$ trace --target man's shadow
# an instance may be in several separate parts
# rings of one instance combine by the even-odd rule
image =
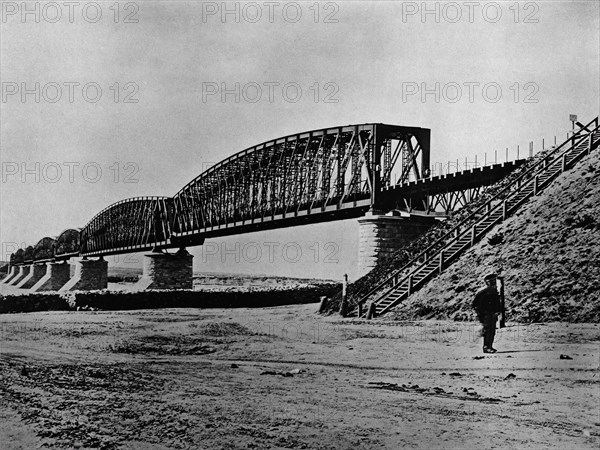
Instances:
[[[498,351],[494,353],[499,354],[512,353],[531,352],[539,352],[544,350],[532,349],[530,350],[516,350]]]

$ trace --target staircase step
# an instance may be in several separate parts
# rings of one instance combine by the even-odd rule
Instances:
[[[406,286],[401,289],[393,291],[388,295],[391,296],[401,296],[406,294],[407,292],[408,294],[408,287]]]
[[[378,303],[377,306],[381,308],[386,308],[390,306],[396,302],[400,300],[400,298],[393,298],[395,299],[391,299],[389,302],[383,303]]]
[[[470,243],[470,237],[469,239],[460,241],[453,244],[453,246],[457,246],[461,248],[466,245],[469,245]]]
[[[482,221],[480,224],[476,226],[476,230],[477,232],[498,221],[496,220],[498,219],[490,219],[488,220]]]
[[[471,237],[470,235],[461,238],[448,244],[445,250],[453,246],[462,246],[470,243],[471,241]],[[438,261],[436,262],[439,262],[439,258],[438,256]]]
[[[513,197],[508,200],[509,203],[513,203],[513,204],[522,202],[524,200],[530,197],[530,194],[526,194],[528,195],[522,195]]]
[[[554,177],[560,173],[560,171],[558,170],[554,170],[552,171],[546,172],[538,177],[541,179],[548,179]]]
[[[401,291],[394,291],[389,294],[385,297],[388,298],[399,297],[406,294],[409,291],[407,290],[403,290]]]

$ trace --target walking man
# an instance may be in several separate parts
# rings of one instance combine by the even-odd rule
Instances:
[[[476,312],[479,320],[483,327],[483,353],[495,353],[497,350],[493,348],[493,342],[495,337],[497,317],[502,311],[502,306],[496,284],[497,276],[495,273],[490,273],[484,277],[486,286],[476,294],[472,305]]]

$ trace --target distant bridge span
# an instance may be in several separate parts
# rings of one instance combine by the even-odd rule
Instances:
[[[359,217],[369,210],[387,212],[395,209],[422,214],[430,214],[439,209],[446,213],[464,205],[484,186],[494,183],[523,162],[519,161],[480,168],[439,177],[430,177],[430,129],[370,123],[327,128],[292,135],[265,142],[235,154],[208,169],[181,189],[174,197],[138,197],[117,202],[99,213],[81,229],[68,229],[56,239],[45,238],[36,245],[37,252],[27,251],[11,255],[11,262],[17,264],[41,258],[67,259],[72,256],[98,256],[200,245],[207,238],[278,228]]]

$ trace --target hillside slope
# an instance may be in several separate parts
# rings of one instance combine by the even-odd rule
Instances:
[[[391,319],[448,318],[456,320],[474,320],[475,316],[471,308],[472,295],[483,285],[482,276],[492,270],[506,277],[507,320],[529,322],[559,320],[575,322],[600,322],[600,151],[594,151],[574,168],[560,176],[540,195],[533,198],[508,220],[497,226],[477,245],[469,250],[452,266],[388,315]],[[493,246],[489,238],[495,235],[498,242]]]

